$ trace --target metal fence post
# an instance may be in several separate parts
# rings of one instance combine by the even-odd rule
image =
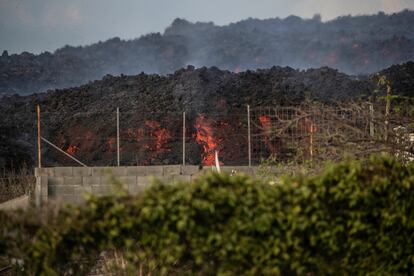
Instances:
[[[185,147],[186,141],[185,143],[186,135],[186,112],[183,112],[183,129],[182,152],[182,165],[185,166],[185,149],[186,151]]]
[[[373,137],[374,137],[375,133],[374,126],[374,108],[372,103],[369,104],[370,118],[370,136]]]
[[[119,123],[119,108],[117,108],[116,116],[117,118],[117,165],[119,168],[120,164],[120,140]]]
[[[251,166],[251,137],[250,120],[250,107],[251,106],[247,105],[247,115],[248,131],[248,164],[250,168]]]
[[[41,133],[40,115],[40,107],[41,106],[37,105],[37,138],[38,156],[38,167],[40,168],[42,167],[41,162]]]

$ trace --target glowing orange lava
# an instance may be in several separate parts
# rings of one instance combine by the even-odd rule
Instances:
[[[161,127],[160,123],[156,121],[150,120],[148,120],[144,123],[152,130],[151,132],[151,136],[154,137],[154,142],[155,144],[153,148],[157,153],[167,151],[169,151],[169,149],[165,149],[164,146],[168,141],[171,137],[170,132],[166,129]]]
[[[139,128],[135,130],[132,128],[128,128],[126,134],[128,138],[132,140],[136,140],[137,142],[141,142],[143,139],[145,135],[145,132],[143,128]]]
[[[116,139],[112,137],[113,138],[109,138],[107,142],[107,145],[110,151],[115,151],[116,147]]]
[[[271,119],[270,117],[266,115],[263,115],[259,117],[259,120],[262,126],[264,138],[264,141],[266,145],[270,151],[272,155],[276,153],[276,151],[275,147],[272,142],[271,136],[272,128],[272,124]]]
[[[202,159],[202,164],[207,166],[211,166],[215,164],[215,151],[218,151],[218,145],[217,140],[213,133],[212,122],[206,118],[204,114],[199,114],[195,121],[196,134],[195,138],[197,143],[203,147],[203,152],[201,157]]]
[[[78,147],[73,145],[69,145],[69,146],[66,150],[67,153],[71,155],[74,155],[77,151],[79,149]]]
[[[271,131],[271,120],[269,116],[263,115],[259,117],[259,120],[262,126],[267,133]]]

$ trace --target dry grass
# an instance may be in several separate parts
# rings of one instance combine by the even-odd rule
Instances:
[[[11,171],[4,173],[0,175],[0,203],[7,201],[26,194],[31,194],[34,192],[35,182],[35,178],[32,170],[25,166],[20,169],[21,170],[15,171]]]
[[[92,270],[87,276],[94,276],[103,275],[107,276],[130,275],[136,275],[143,276],[156,275],[156,271],[154,269],[150,269],[148,265],[145,265],[139,262],[136,264],[131,265],[124,255],[125,253],[119,250],[110,251],[102,253],[95,266]]]
[[[126,257],[127,252],[120,250],[112,250],[110,251],[106,251],[102,253],[94,266],[88,276],[114,276],[123,275],[127,276],[129,275],[146,276],[161,275],[166,274],[161,272],[161,268],[155,259],[149,259],[139,260],[137,255],[130,255],[131,260]],[[170,268],[167,275],[175,276],[186,275],[193,275],[190,265],[179,265],[178,262],[174,268]],[[199,275],[205,275],[202,271],[196,274]]]

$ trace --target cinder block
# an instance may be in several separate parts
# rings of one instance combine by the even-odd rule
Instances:
[[[100,185],[101,183],[101,176],[85,176],[87,177],[82,177],[82,185],[85,186]]]
[[[200,170],[199,166],[189,165],[185,165],[187,166],[182,166],[182,174],[185,175],[191,175],[198,174]]]
[[[194,174],[198,176],[203,175],[208,173],[217,172],[216,167],[214,166],[205,166],[202,168],[203,169],[198,172],[200,173]]]
[[[58,198],[66,204],[74,205],[78,205],[84,203],[84,201],[85,201],[83,197],[78,195],[63,195]]]
[[[40,207],[42,202],[41,199],[41,179],[40,177],[36,177],[35,192],[35,201],[36,207]]]
[[[73,170],[73,176],[92,176],[92,168],[88,167],[74,167]]]
[[[163,171],[163,173],[166,177],[166,175],[180,175],[182,171],[181,168],[183,166],[179,165],[170,165],[168,166],[164,166]]]
[[[92,194],[98,196],[109,195],[113,193],[113,187],[109,185],[101,185],[97,186],[92,186]]]
[[[108,170],[109,174],[111,174],[115,176],[127,176],[127,167],[109,167]]]
[[[212,173],[216,173],[218,172],[214,169],[213,171],[211,168],[207,168],[209,169],[200,170],[199,173],[191,175],[192,179],[193,180],[200,177],[206,176],[208,174]]]
[[[254,175],[254,171],[253,167],[245,166],[238,166],[235,168],[236,172],[240,172],[239,171],[249,175]]]
[[[55,176],[72,176],[73,174],[73,167],[55,167],[54,170]]]
[[[73,177],[75,176],[71,177],[64,177],[64,185],[73,185],[77,186],[75,185],[81,186],[82,184],[82,177],[80,176]]]
[[[149,176],[162,176],[164,173],[164,167],[162,166],[147,166],[146,169],[146,175]]]
[[[111,186],[112,184],[112,180],[110,176],[102,176],[101,179],[100,185],[106,185]]]
[[[152,184],[152,180],[158,181],[164,183],[164,184],[168,184],[172,182],[173,182],[174,178],[174,175],[167,175],[163,176],[149,176],[149,178]]]
[[[117,177],[117,178],[120,182],[129,186],[130,185],[137,185],[137,176],[119,176],[121,177]]]
[[[35,168],[35,176],[54,176],[54,168]]]
[[[231,170],[235,169],[235,167],[229,166],[221,166],[221,171],[226,172],[231,172]]]
[[[48,189],[48,194],[53,197],[56,197],[62,195],[74,195],[75,193],[75,186],[63,185],[59,185],[61,186],[49,186]]]
[[[109,170],[108,169],[110,168],[106,167],[93,167],[91,168],[92,170],[92,176],[104,176],[109,174]]]
[[[38,176],[36,177],[35,196],[35,202],[37,207],[38,207],[47,202],[48,198],[48,182],[49,178],[46,176]]]
[[[103,176],[102,175],[100,184],[103,185],[108,185],[110,186],[114,185],[115,180],[116,181],[119,181],[119,177],[111,175],[106,175],[108,176]]]
[[[127,176],[145,176],[146,174],[146,167],[144,166],[135,166],[133,167],[128,167],[126,168],[127,172]]]
[[[56,186],[57,185],[64,185],[64,177],[49,177],[48,180],[48,185]]]
[[[86,193],[88,194],[92,194],[92,186],[76,186],[75,189],[75,195],[82,195]]]
[[[137,176],[137,183],[139,186],[143,186],[145,187],[150,185],[151,183],[151,179],[149,177],[145,176]]]
[[[202,169],[204,171],[213,171],[215,168],[215,166],[203,166]]]
[[[246,166],[224,166],[220,169],[224,172],[226,172],[230,174],[233,171],[237,173],[242,173],[246,174],[251,175],[253,174],[253,170],[252,167]]]
[[[191,182],[192,178],[191,175],[178,175],[174,176],[174,182]]]
[[[93,167],[92,170],[92,175],[95,176],[104,176],[108,175],[121,176],[126,176],[127,174],[127,167]]]
[[[47,201],[48,193],[48,177],[46,176],[39,176],[40,185],[40,189],[42,200],[43,203],[46,199]]]
[[[145,186],[134,184],[136,185],[130,185],[128,186],[128,190],[131,195],[135,195],[141,192],[145,189]]]
[[[173,181],[175,176],[177,175],[165,175],[163,176],[150,176],[150,180],[154,179],[166,184],[167,184]]]
[[[252,169],[253,176],[257,176],[259,168],[258,166],[253,166]]]
[[[130,184],[126,182],[129,182],[133,184],[136,184],[136,177],[132,176],[128,177],[122,176],[113,176],[113,178],[109,177],[101,179],[101,185],[107,185],[113,187],[113,191],[115,191],[116,188],[117,190],[117,186],[115,184],[119,182],[125,190],[128,190],[128,184]]]

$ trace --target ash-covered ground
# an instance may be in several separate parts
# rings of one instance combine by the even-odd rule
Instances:
[[[246,164],[246,136],[239,133],[245,134],[246,114],[246,105],[253,107],[276,105],[298,105],[307,98],[324,102],[344,101],[371,95],[377,88],[374,75],[356,78],[326,67],[301,71],[286,67],[274,67],[267,69],[237,73],[218,69],[214,67],[196,69],[189,67],[177,71],[169,76],[140,74],[135,76],[105,76],[102,80],[93,82],[83,86],[27,96],[7,96],[0,99],[0,136],[0,167],[5,168],[18,167],[25,163],[32,166],[36,157],[36,119],[35,108],[38,103],[42,111],[42,136],[89,165],[112,165],[116,163],[116,107],[120,108],[121,151],[123,165],[177,164],[181,163],[182,112],[186,112],[186,131],[187,163],[196,164],[203,163],[204,144],[219,143],[223,145],[231,145],[221,157],[224,163]],[[393,94],[414,97],[414,63],[410,62],[405,64],[391,67],[380,73],[386,75],[393,85]],[[43,142],[43,165],[71,165],[75,163]],[[212,140],[206,137],[218,129],[222,130],[221,139]]]

